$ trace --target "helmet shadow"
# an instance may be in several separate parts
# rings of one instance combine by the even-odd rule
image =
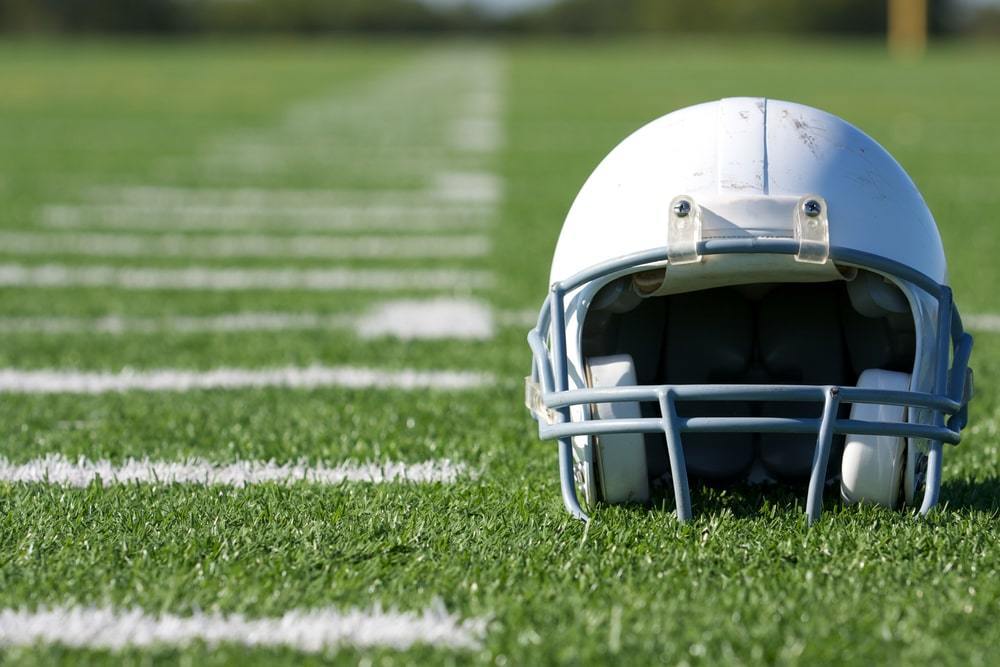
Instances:
[[[1000,513],[1000,477],[991,477],[986,479],[978,480],[956,479],[943,482],[941,497],[949,510],[965,510],[992,513]]]
[[[791,513],[804,514],[806,493],[803,485],[782,483],[714,485],[697,483],[691,485],[691,500],[695,516],[717,516],[725,514],[742,519],[752,519],[770,517]],[[650,507],[670,511],[674,509],[672,486],[668,483],[664,485],[657,484],[653,491]],[[836,485],[829,485],[824,492],[824,507],[828,509],[841,504]]]

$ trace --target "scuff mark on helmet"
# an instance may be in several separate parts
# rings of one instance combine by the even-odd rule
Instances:
[[[807,146],[814,155],[818,155],[817,150],[817,140],[815,136],[811,131],[820,129],[810,125],[802,119],[791,119],[794,125],[799,137],[803,144]]]
[[[818,138],[814,133],[819,132],[823,132],[825,128],[818,126],[811,125],[806,121],[804,117],[792,118],[786,109],[782,113],[782,117],[791,121],[795,129],[799,139],[810,151],[815,156],[819,156]]]

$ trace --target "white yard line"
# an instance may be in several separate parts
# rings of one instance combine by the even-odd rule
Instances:
[[[118,651],[127,648],[182,647],[197,641],[212,647],[225,643],[254,647],[286,647],[303,652],[316,653],[342,647],[387,647],[400,650],[419,644],[448,649],[479,649],[486,633],[486,619],[462,619],[448,611],[439,603],[419,612],[384,611],[377,607],[370,610],[325,608],[292,610],[279,617],[251,618],[238,614],[196,612],[192,615],[150,614],[138,609],[72,606],[33,609],[17,608],[0,609],[0,646],[30,646],[40,643],[61,645],[73,648]]]
[[[443,290],[463,291],[488,288],[494,283],[491,272],[484,270],[436,269],[366,269],[218,268],[198,266],[175,268],[124,267],[101,265],[73,265],[53,264],[29,265],[2,263],[0,267],[0,287],[105,287],[123,289],[158,289],[228,291],[251,290],[374,290],[378,291],[413,290],[429,291]]]
[[[0,252],[8,254],[38,255],[67,254],[89,256],[121,256],[125,257],[156,256],[206,258],[258,257],[263,258],[436,258],[481,257],[490,252],[489,238],[480,235],[424,236],[368,236],[360,237],[239,235],[215,236],[166,234],[162,235],[129,235],[114,233],[75,233],[61,234],[0,231]]]
[[[255,369],[235,368],[220,368],[202,371],[179,369],[126,370],[114,372],[44,369],[35,370],[7,368],[0,369],[0,393],[43,394],[65,393],[76,394],[95,394],[132,391],[152,391],[181,392],[211,389],[229,390],[251,388],[280,387],[303,389],[334,387],[357,389],[410,389],[465,390],[487,387],[494,383],[493,375],[469,371],[424,371],[411,369],[389,370],[350,366],[325,366],[315,365],[306,367],[286,367]]]
[[[214,182],[233,182],[235,187],[194,188],[159,184],[109,185],[91,189],[80,204],[53,202],[39,212],[44,226],[66,228],[155,229],[162,231],[197,230],[406,231],[477,230],[492,223],[503,195],[502,181],[481,158],[495,154],[502,144],[503,61],[494,50],[461,48],[442,50],[417,60],[346,95],[340,92],[290,107],[284,120],[270,129],[245,131],[223,136],[199,158],[223,178]],[[388,182],[425,182],[423,189],[291,189],[248,187],[247,174],[262,176],[315,167],[317,160],[328,165],[370,170]],[[448,250],[440,249],[419,256],[440,256]]]
[[[430,300],[395,300],[377,304],[354,321],[354,326],[358,335],[365,338],[389,336],[401,339],[491,339],[496,331],[492,311],[485,303],[470,300],[445,299]]]
[[[90,333],[116,335],[131,333],[215,333],[261,331],[326,330],[349,330],[364,338],[391,337],[402,339],[429,339],[488,340],[495,336],[495,318],[488,304],[470,299],[435,298],[431,299],[394,300],[378,302],[360,314],[342,313],[338,314],[279,312],[247,312],[200,316],[132,317],[113,315],[91,318],[50,316],[40,317],[0,317],[0,333],[55,334]]]
[[[377,204],[369,206],[249,206],[242,204],[190,204],[164,205],[130,204],[55,204],[42,207],[38,222],[48,228],[94,228],[172,231],[255,231],[274,230],[306,232],[355,232],[402,231],[426,232],[472,230],[482,229],[492,222],[492,209],[473,205],[440,207]]]
[[[441,170],[433,173],[428,188],[420,190],[391,190],[379,189],[357,190],[259,188],[244,187],[228,188],[197,188],[155,185],[101,186],[90,189],[88,198],[92,204],[134,207],[140,210],[164,209],[171,210],[181,209],[189,212],[229,210],[235,213],[247,214],[257,211],[273,213],[290,212],[380,211],[404,213],[415,209],[441,213],[456,209],[460,205],[494,206],[500,190],[498,177],[488,171],[465,171]]]
[[[88,201],[101,204],[166,208],[188,207],[192,208],[203,207],[210,208],[233,207],[243,211],[261,210],[299,210],[374,209],[390,207],[394,211],[404,211],[418,208],[439,209],[465,198],[460,194],[456,194],[450,184],[456,173],[488,180],[494,177],[488,172],[445,172],[436,173],[428,189],[361,189],[357,190],[238,187],[231,188],[170,186],[150,184],[96,186],[87,191]]]
[[[453,126],[452,145],[460,151],[487,154],[496,153],[504,143],[503,128],[502,121],[503,79],[502,66],[494,60],[479,67],[478,85],[460,100],[463,115],[456,120]]]
[[[501,200],[503,196],[502,179],[492,173],[481,171],[458,172],[454,171],[439,172],[435,178],[435,191],[441,199],[451,202],[460,202],[496,206]]]
[[[121,335],[131,333],[159,333],[163,332],[196,333],[222,333],[242,331],[295,331],[343,329],[354,327],[355,318],[349,315],[330,315],[311,313],[248,312],[214,315],[183,315],[171,317],[126,317],[119,315],[107,315],[100,317],[0,317],[0,332],[7,333],[51,334],[98,334]]]
[[[499,122],[493,118],[485,117],[469,117],[458,121],[455,126],[452,140],[455,146],[461,150],[473,152],[492,153],[496,151],[502,143],[502,134]]]
[[[170,332],[193,333],[215,333],[255,331],[332,330],[352,327],[355,319],[348,315],[329,315],[313,313],[242,312],[207,316],[133,317],[110,315],[92,318],[55,316],[39,317],[0,317],[0,333],[59,334],[93,333],[97,334],[120,335],[131,333],[153,333]]]
[[[984,313],[980,314],[971,314],[962,316],[963,325],[967,329],[974,332],[978,331],[980,332],[993,333],[1000,332],[1000,314],[993,314]]]
[[[478,148],[448,141],[448,134],[455,122],[468,117],[495,117],[502,79],[502,60],[495,51],[462,48],[430,54],[369,83],[349,96],[338,93],[296,105],[289,109],[283,122],[266,132],[244,133],[224,138],[204,160],[209,172],[224,174],[267,174],[311,167],[376,169],[384,173],[425,174],[447,166],[454,156],[448,149],[482,151]]]
[[[465,465],[445,459],[413,463],[392,462],[342,463],[333,466],[300,462],[281,464],[271,461],[241,461],[221,463],[195,458],[179,461],[170,461],[129,458],[117,464],[107,460],[69,459],[59,453],[18,464],[0,457],[0,482],[17,483],[41,483],[73,487],[85,487],[98,480],[105,487],[132,483],[164,484],[217,485],[239,487],[267,483],[287,485],[301,483],[321,485],[334,485],[346,483],[454,483],[460,479],[476,477]]]
[[[226,188],[208,187],[189,187],[151,184],[132,185],[108,185],[92,187],[87,192],[89,200],[102,203],[152,207],[171,208],[180,206],[235,207],[250,210],[261,208],[330,208],[346,206],[357,206],[376,201],[414,204],[414,196],[422,193],[403,190],[385,191],[273,188],[241,187]]]

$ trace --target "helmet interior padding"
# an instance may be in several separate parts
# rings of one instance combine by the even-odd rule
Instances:
[[[744,382],[753,360],[754,314],[750,302],[732,288],[695,293],[679,294],[666,299],[667,323],[663,344],[664,350],[660,381],[681,384],[704,383],[728,384]],[[691,474],[711,480],[722,481],[741,475],[748,470],[754,459],[753,434],[687,434],[682,438],[687,466]],[[736,402],[681,402],[676,406],[680,417],[708,416],[751,416],[749,404]],[[701,301],[701,297],[709,292],[712,300],[707,305]]]
[[[628,353],[634,358],[639,384],[765,384],[854,385],[866,367],[911,372],[914,359],[913,317],[889,310],[858,312],[852,302],[845,280],[822,283],[794,283],[724,287],[645,299],[629,312],[592,311],[585,322],[583,340],[584,356]],[[815,445],[815,435],[777,434],[687,434],[682,436],[688,473],[704,481],[729,483],[746,479],[750,470],[761,466],[771,478],[783,481],[799,481],[809,477]],[[679,401],[677,408],[680,417],[743,416],[820,417],[819,403]],[[664,436],[653,434],[646,437],[650,476],[658,476],[667,470]],[[659,417],[658,405],[642,404],[642,416]],[[836,437],[832,460],[837,460],[844,438]],[[831,465],[829,474],[834,477],[839,471]],[[842,418],[848,416],[849,406],[844,406]]]

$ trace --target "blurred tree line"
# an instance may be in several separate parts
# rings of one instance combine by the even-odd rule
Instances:
[[[454,20],[413,0],[0,0],[0,30],[8,32],[35,32],[74,33],[78,32],[137,33],[261,32],[290,33],[307,33],[337,31],[400,31],[449,29]]]
[[[518,17],[512,20],[527,28],[538,28],[576,33],[637,32],[800,32],[804,31],[869,33],[885,31],[886,22],[886,4],[884,0],[675,0],[670,1],[658,0],[567,0],[533,16]]]
[[[562,0],[531,11],[512,15],[476,9],[474,2],[448,9],[414,0],[0,0],[0,31],[48,33],[267,33],[388,32],[462,32],[601,34],[625,32],[692,32],[844,33],[863,34],[885,32],[886,0]],[[930,28],[936,34],[956,29],[953,0],[931,0]]]

